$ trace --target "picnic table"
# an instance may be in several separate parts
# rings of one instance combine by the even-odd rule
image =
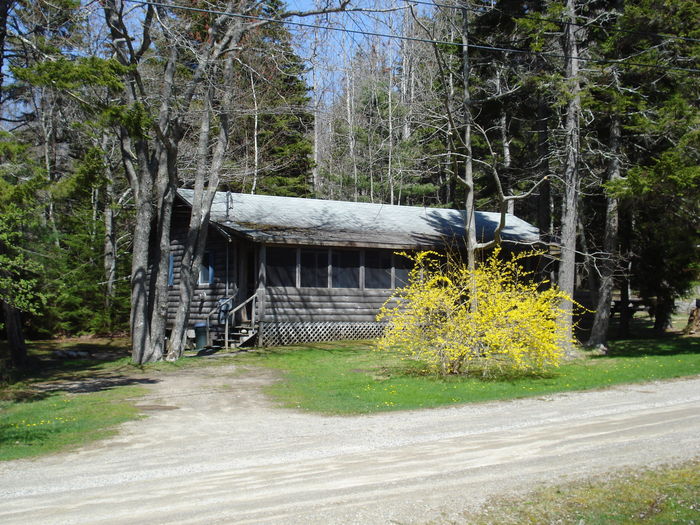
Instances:
[[[648,311],[649,307],[644,301],[645,300],[636,298],[627,300],[629,310],[633,316],[637,311]],[[612,301],[611,308],[611,314],[613,315],[622,311],[623,301],[618,299]]]

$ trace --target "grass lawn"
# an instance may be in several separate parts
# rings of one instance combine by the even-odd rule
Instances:
[[[283,372],[283,380],[270,387],[268,392],[284,406],[331,414],[352,414],[434,407],[444,405],[519,398],[568,391],[602,388],[618,384],[666,379],[700,374],[700,338],[668,336],[656,339],[627,340],[610,343],[610,356],[591,356],[565,364],[542,376],[497,381],[466,377],[439,378],[426,373],[420,363],[403,361],[397,356],[374,351],[371,342],[349,341],[267,349],[241,356],[241,362],[278,369]]]
[[[542,488],[524,496],[510,499],[493,499],[479,512],[465,514],[460,523],[481,524],[540,524],[544,523],[613,525],[626,524],[700,524],[700,461],[696,460],[682,465],[648,470],[623,472],[609,477]]]
[[[139,410],[133,406],[133,400],[146,392],[143,387],[131,386],[124,386],[98,392],[76,394],[54,393],[40,399],[34,399],[22,402],[0,401],[0,461],[29,457],[58,451],[110,436],[115,433],[116,425],[139,417]]]

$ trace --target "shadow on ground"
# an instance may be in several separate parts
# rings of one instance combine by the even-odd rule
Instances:
[[[103,391],[123,386],[153,384],[159,380],[144,375],[142,370],[130,364],[129,357],[128,341],[121,339],[101,339],[95,340],[36,341],[28,343],[30,367],[10,378],[10,382],[0,389],[0,399],[16,401],[31,401],[45,398],[56,392],[64,392],[77,394]]]
[[[609,345],[609,351],[608,356],[613,357],[638,357],[658,355],[700,354],[700,338],[684,336],[677,334],[669,334],[664,336],[659,336],[653,339],[631,339],[611,341]]]

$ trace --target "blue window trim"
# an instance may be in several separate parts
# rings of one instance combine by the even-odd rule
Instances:
[[[169,256],[168,278],[168,286],[172,286],[174,283],[174,254],[171,253]]]

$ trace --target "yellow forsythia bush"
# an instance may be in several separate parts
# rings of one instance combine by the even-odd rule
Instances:
[[[533,252],[514,254],[510,260],[499,259],[500,249],[496,249],[484,263],[471,273],[464,262],[446,259],[435,252],[422,252],[410,257],[414,262],[408,285],[397,290],[381,309],[377,320],[388,322],[384,335],[378,342],[378,349],[400,352],[407,357],[427,363],[431,369],[441,374],[479,373],[485,377],[493,377],[534,372],[558,365],[563,355],[563,338],[560,319],[564,313],[558,305],[567,296],[554,287],[542,291],[532,279],[532,272],[525,271],[520,264],[524,258],[540,255]]]

